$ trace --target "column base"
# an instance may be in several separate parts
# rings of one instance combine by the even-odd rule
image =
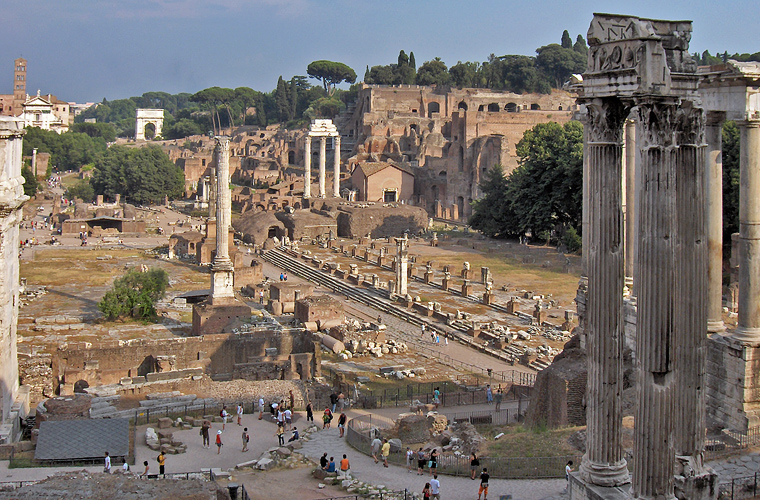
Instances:
[[[583,480],[580,472],[574,472],[570,474],[568,485],[569,498],[572,500],[627,500],[632,499],[631,487],[630,483],[621,486],[611,487],[607,487],[591,484]]]
[[[708,333],[721,333],[726,331],[726,326],[722,320],[708,320],[707,327]]]
[[[760,343],[760,328],[751,327],[742,327],[740,326],[733,332],[731,336],[735,339],[741,342]]]
[[[627,468],[627,463],[625,458],[614,464],[598,463],[593,463],[588,460],[586,455],[584,455],[579,472],[581,478],[584,482],[599,486],[608,487],[615,487],[630,483],[631,479],[630,474]]]
[[[712,469],[703,465],[701,457],[685,456],[676,456],[676,473],[674,477],[674,485],[676,498],[686,498],[690,500],[715,500],[718,494],[717,475]]]

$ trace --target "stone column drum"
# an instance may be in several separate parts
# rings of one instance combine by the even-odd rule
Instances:
[[[586,102],[588,117],[586,125],[588,174],[588,215],[589,247],[586,253],[588,284],[586,319],[586,331],[588,374],[587,393],[587,449],[580,468],[581,477],[588,483],[608,487],[619,486],[630,481],[621,443],[622,410],[621,405],[623,370],[623,318],[622,314],[624,265],[622,195],[622,127],[629,109],[614,97]]]
[[[305,149],[304,164],[305,168],[304,177],[304,198],[311,198],[311,164],[312,154],[311,137],[307,135],[305,139]]]
[[[326,194],[325,187],[326,163],[326,137],[322,136],[320,139],[319,162],[319,197],[324,199]]]

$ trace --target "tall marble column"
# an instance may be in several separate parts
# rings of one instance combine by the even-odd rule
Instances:
[[[676,475],[687,478],[684,484],[677,486],[689,492],[683,497],[695,500],[707,497],[692,490],[700,490],[700,481],[693,480],[691,476],[700,476],[706,472],[703,461],[706,422],[705,411],[706,388],[705,373],[707,341],[708,295],[708,279],[707,272],[709,239],[707,234],[705,189],[706,177],[704,172],[706,147],[704,133],[704,114],[702,109],[689,106],[689,101],[683,101],[675,120],[679,125],[676,131],[677,146],[674,159],[676,197],[675,201],[676,231],[674,238],[675,248],[674,303],[673,322],[675,353],[674,369],[677,375],[676,390],[676,421],[674,427],[674,438]]]
[[[714,113],[708,113],[705,132],[705,139],[707,144],[705,174],[705,193],[707,205],[706,221],[708,244],[708,290],[707,313],[707,328],[710,333],[722,332],[726,329],[722,318],[723,264],[722,260],[723,240],[723,214],[722,206],[723,202],[722,181],[722,124],[725,118],[725,113]]]
[[[326,193],[325,188],[326,162],[326,137],[321,135],[320,140],[319,163],[319,198],[325,198]]]
[[[340,197],[340,144],[341,140],[340,135],[333,137],[334,151],[334,167],[333,190],[333,197]]]
[[[676,166],[673,125],[677,108],[674,103],[651,100],[637,103],[637,119],[641,132],[640,137],[642,182],[638,198],[639,236],[639,267],[637,289],[638,308],[636,341],[639,364],[636,414],[635,418],[633,483],[634,497],[645,499],[672,499],[674,490],[674,426],[676,415],[677,381],[674,364],[676,343],[674,329],[677,300],[691,300],[687,297],[676,297],[675,283],[677,270],[675,261],[679,240],[676,202],[678,171]]]
[[[311,198],[311,165],[312,153],[311,136],[307,135],[305,139],[305,149],[304,164],[305,168],[304,179],[304,198]]]
[[[635,257],[636,240],[635,235],[635,209],[636,173],[636,128],[633,120],[626,120],[625,125],[625,228],[625,279],[626,283],[633,295],[634,279]]]
[[[621,443],[623,372],[623,273],[622,152],[622,127],[629,110],[618,98],[604,98],[586,102],[589,117],[586,124],[588,187],[588,245],[586,258],[588,281],[586,309],[586,338],[588,371],[587,394],[587,431],[586,452],[583,457],[580,469],[581,479],[592,484],[609,487],[622,485],[630,481]]]
[[[760,342],[760,121],[753,120],[740,122],[740,208],[739,221],[740,225],[739,248],[740,249],[738,322],[735,337],[742,341],[753,342]]]
[[[397,250],[396,275],[396,291],[398,295],[405,296],[408,292],[408,277],[407,273],[408,265],[408,238],[406,233],[403,238],[396,238]]]
[[[229,137],[221,136],[216,138],[217,163],[216,172],[216,200],[216,254],[211,266],[212,275],[211,298],[212,303],[234,298],[233,278],[234,268],[229,256],[229,230],[231,219],[231,192],[229,186],[230,179],[229,170]]]

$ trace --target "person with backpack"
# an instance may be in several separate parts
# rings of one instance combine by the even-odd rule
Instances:
[[[164,451],[161,451],[156,460],[158,460],[157,461],[159,465],[159,474],[165,476],[165,467],[166,455]]]

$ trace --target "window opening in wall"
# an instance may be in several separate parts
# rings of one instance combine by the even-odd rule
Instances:
[[[484,111],[484,105],[480,105],[478,108],[479,113],[480,112]]]
[[[498,103],[490,103],[488,106],[488,111],[491,112],[496,112],[500,111],[500,107]]]
[[[536,103],[532,103],[530,107],[531,110],[540,110],[540,106]]]
[[[432,102],[428,104],[428,116],[431,117],[433,113],[439,113],[440,111],[440,106],[438,102]]]
[[[397,201],[397,192],[395,189],[391,190],[390,189],[386,189],[385,191],[384,189],[383,200],[384,202],[388,203]]]
[[[505,107],[505,111],[510,112],[516,112],[518,111],[517,104],[513,102],[509,102],[511,103],[507,103]]]
[[[458,109],[465,111],[469,110],[467,104],[463,101],[461,101],[458,105]]]

